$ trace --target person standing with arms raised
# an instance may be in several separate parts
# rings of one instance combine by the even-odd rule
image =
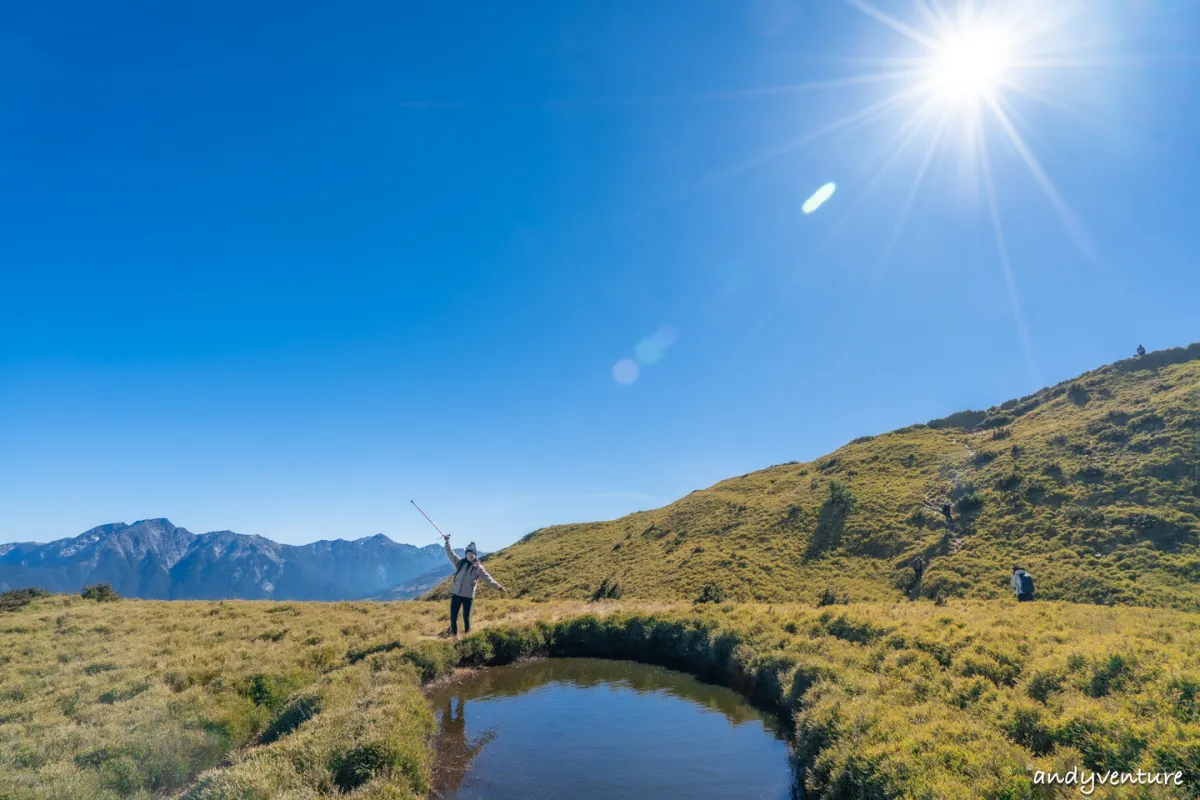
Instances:
[[[507,593],[506,589],[489,574],[479,561],[476,545],[473,541],[467,545],[464,557],[459,559],[451,547],[449,534],[442,533],[446,553],[455,570],[451,590],[450,621],[451,634],[457,639],[457,617],[461,607],[465,633],[470,633],[470,614],[478,581],[482,579],[497,590]]]

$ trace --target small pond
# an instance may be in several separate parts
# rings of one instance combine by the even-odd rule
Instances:
[[[439,720],[432,797],[450,800],[527,800],[575,798],[634,800],[641,798],[762,798],[766,800],[795,800],[801,796],[789,749],[775,721],[729,690],[704,684],[685,674],[632,662],[586,659],[552,659],[483,670],[464,679],[434,689],[429,696]]]

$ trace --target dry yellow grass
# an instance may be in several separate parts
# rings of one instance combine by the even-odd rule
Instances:
[[[857,604],[819,608],[808,605],[649,603],[535,603],[484,598],[474,614],[477,632],[456,646],[441,637],[448,611],[442,603],[91,602],[56,595],[0,615],[0,798],[213,798],[421,797],[427,788],[432,717],[419,688],[459,666],[490,665],[532,655],[604,655],[645,660],[680,668],[737,688],[757,703],[793,718],[814,797],[1035,797],[1028,768],[1182,769],[1191,787],[1187,792],[1097,790],[1098,797],[1183,797],[1200,787],[1200,616],[1174,610],[992,601]]]

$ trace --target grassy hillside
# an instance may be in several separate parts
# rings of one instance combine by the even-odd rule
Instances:
[[[22,800],[184,797],[193,800],[420,798],[428,791],[434,718],[419,689],[459,666],[495,665],[534,655],[581,655],[631,658],[678,668],[730,687],[794,720],[797,745],[813,798],[1018,798],[1075,796],[1073,788],[1057,795],[1034,793],[1029,770],[1183,770],[1186,788],[1134,794],[1099,788],[1093,797],[1192,797],[1200,782],[1200,615],[1172,610],[990,601],[855,604],[833,608],[787,605],[481,602],[475,616],[484,629],[456,644],[433,636],[446,626],[443,603],[93,602],[76,597],[53,596],[0,608],[0,797]]]
[[[543,599],[605,597],[694,599],[702,596],[769,602],[812,601],[823,592],[856,600],[896,600],[906,596],[991,598],[1007,596],[1012,565],[1018,563],[1034,574],[1039,598],[1200,609],[1200,344],[1111,364],[1070,381],[983,411],[970,411],[874,437],[864,437],[815,462],[785,464],[721,482],[660,509],[605,522],[556,526],[540,530],[488,558],[489,570],[521,597]],[[919,553],[930,563],[922,583],[915,586],[910,561]],[[954,506],[949,529],[940,510],[944,502]],[[431,596],[445,596],[444,583]]]

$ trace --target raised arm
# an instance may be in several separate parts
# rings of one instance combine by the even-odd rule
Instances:
[[[445,550],[449,560],[453,567],[457,570],[460,559],[454,552],[450,545],[448,536],[444,541]]]
[[[491,576],[483,566],[479,564],[480,577],[488,584],[499,591],[506,592],[507,590]]]

